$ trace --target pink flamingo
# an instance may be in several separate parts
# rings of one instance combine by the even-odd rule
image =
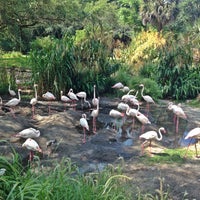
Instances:
[[[82,116],[80,120],[80,124],[83,128],[84,137],[82,141],[84,143],[86,143],[86,130],[90,131],[89,130],[89,126],[87,121],[86,118],[87,117],[85,113],[83,114],[82,115]]]
[[[196,144],[198,141],[200,137],[200,128],[198,127],[196,128],[195,128],[189,131],[185,138],[185,139],[189,139],[190,137],[190,139],[194,138],[198,140],[197,141],[195,144],[196,157],[199,158],[200,158],[200,157],[197,152],[197,148]],[[191,140],[188,146],[187,150],[185,154],[185,158],[189,147],[191,143]]]
[[[166,133],[166,132],[165,128],[161,127],[160,129],[159,127],[158,133],[155,131],[148,131],[139,136],[139,139],[145,139],[145,140],[142,144],[141,146],[142,152],[141,154],[143,155],[144,151],[144,144],[146,144],[149,140],[149,146],[151,149],[151,144],[152,140],[156,140],[155,139],[159,141],[160,141],[162,140],[162,136],[161,132]],[[151,151],[150,152],[151,154]]]
[[[128,107],[126,111],[126,115],[132,117],[133,121],[133,127],[134,127],[136,115],[137,115],[139,111],[139,103],[138,106],[137,104],[138,108],[136,109]]]
[[[39,85],[35,84],[34,85],[35,97],[31,99],[30,103],[32,106],[32,118],[34,118],[35,112],[35,106],[37,103],[38,102],[37,97],[37,86]]]
[[[33,152],[36,151],[42,153],[42,149],[41,149],[36,141],[30,138],[25,139],[27,140],[22,144],[22,147],[26,147],[29,151],[30,149],[29,160],[30,161],[34,160],[33,159],[33,155],[34,157]]]
[[[19,104],[21,100],[21,96],[20,95],[21,89],[18,89],[18,98],[13,98],[6,103],[5,106],[11,107],[10,108],[10,110],[14,118],[16,118],[14,111],[14,107],[18,105]]]
[[[81,98],[81,105],[83,110],[83,106],[85,105],[83,105],[83,101],[88,104],[89,109],[91,106],[89,102],[89,101],[86,100],[87,96],[86,92],[82,91],[77,93],[76,92],[76,96],[80,98]]]
[[[91,113],[92,118],[93,116],[93,133],[96,133],[96,118],[98,117],[99,113],[99,99],[101,98],[98,98],[98,102],[97,107],[95,110],[94,108],[92,112]]]
[[[46,92],[46,93],[41,96],[46,100],[49,101],[52,101],[56,99],[56,97],[50,92]],[[50,103],[48,102],[48,111],[49,115],[51,111],[50,108]]]
[[[71,103],[72,101],[70,98],[64,95],[63,96],[63,91],[60,92],[61,96],[61,98],[60,96],[62,103],[63,101],[65,105],[64,106],[64,111],[66,111],[66,105],[67,103]]]
[[[174,120],[176,128],[176,133],[178,133],[179,122],[179,118],[186,119],[187,119],[187,117],[183,110],[180,106],[180,103],[179,105],[175,105],[171,102],[169,102],[168,107],[168,109],[173,111],[174,115]]]
[[[142,87],[141,94],[142,98],[147,102],[147,109],[149,112],[150,105],[148,104],[152,103],[155,104],[155,103],[152,97],[148,95],[143,95],[144,88],[144,84],[141,84],[138,86]]]

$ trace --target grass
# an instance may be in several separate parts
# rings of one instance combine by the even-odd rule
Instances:
[[[29,68],[28,60],[28,56],[23,55],[19,52],[8,52],[10,53],[6,53],[0,56],[0,67],[9,67],[13,66],[20,67]]]
[[[185,157],[186,149],[178,148],[176,149],[165,149],[163,153],[153,154],[155,155],[151,157],[147,156],[144,156],[140,158],[141,162],[143,162],[147,164],[172,164],[174,163],[181,164],[185,163],[186,159]],[[187,160],[189,157],[189,159],[193,157],[194,155],[194,151],[190,150],[188,150],[187,155]]]

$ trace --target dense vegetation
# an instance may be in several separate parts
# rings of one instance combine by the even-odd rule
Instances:
[[[170,98],[178,100],[184,100],[190,98],[195,98],[200,92],[200,0],[194,0],[72,0],[0,0],[0,94],[6,94],[9,82],[13,88],[17,87],[15,82],[16,76],[15,72],[11,73],[6,69],[11,67],[27,68],[32,71],[32,79],[26,81],[31,85],[38,83],[38,91],[40,95],[48,90],[54,92],[59,99],[60,90],[66,92],[71,88],[78,92],[82,90],[87,91],[88,95],[92,95],[93,87],[96,83],[98,95],[112,93],[111,85],[119,81],[132,88],[137,89],[140,83],[145,83],[145,94],[151,94],[155,100],[159,98]],[[41,173],[31,171],[31,168],[25,171],[20,164],[19,158],[14,154],[12,162],[0,156],[0,168],[6,168],[6,173],[0,177],[0,199],[54,199],[63,199],[67,196],[71,199],[132,199],[132,193],[127,193],[129,189],[126,185],[127,197],[123,196],[125,187],[117,187],[130,179],[125,177],[118,172],[108,171],[90,176],[83,176],[79,174],[69,161],[56,165],[53,171]],[[167,195],[157,197],[151,199],[168,199]],[[146,198],[137,194],[137,200]]]
[[[72,2],[68,0],[63,1],[41,0],[34,1],[29,0],[9,1],[7,2],[0,0],[1,17],[0,18],[0,35],[1,71],[5,75],[5,70],[1,67],[17,65],[30,68],[33,72],[33,78],[31,82],[39,82],[39,94],[49,89],[58,95],[61,89],[65,91],[72,87],[75,91],[86,90],[90,96],[92,92],[93,85],[96,84],[99,93],[111,92],[109,86],[114,83],[120,81],[132,88],[136,87],[145,78],[153,81],[157,88],[157,91],[146,85],[148,93],[155,92],[152,94],[155,99],[163,97],[167,98],[180,99],[195,98],[199,92],[200,84],[199,76],[200,46],[199,28],[200,4],[198,0],[192,2],[188,0],[144,0],[119,0],[115,1],[97,0],[89,1],[76,0]],[[10,56],[6,57],[5,53],[15,51],[20,52],[26,56],[20,65],[17,59],[15,64]],[[10,81],[13,85],[14,82],[8,73],[7,78],[1,75],[0,79],[4,86],[0,86],[1,93],[5,92],[4,88]],[[137,77],[138,82],[133,81],[133,77]]]

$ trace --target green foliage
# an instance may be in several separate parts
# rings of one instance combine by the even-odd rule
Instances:
[[[190,47],[179,45],[177,46],[171,46],[168,49],[167,47],[160,52],[160,57],[159,61],[160,61],[158,68],[158,83],[161,85],[163,92],[164,97],[171,97],[177,100],[183,100],[188,98],[192,98],[196,97],[199,92],[200,88],[199,71],[200,67],[192,67],[192,57]]]
[[[144,95],[149,95],[156,101],[162,97],[162,93],[161,89],[157,83],[157,82],[148,78],[145,78],[141,76],[135,76],[130,80],[129,85],[131,85],[130,89],[131,88],[132,88],[139,92],[138,94],[138,98],[141,98],[141,92],[140,94],[141,88],[139,86],[140,84],[144,84]]]
[[[65,159],[59,163],[55,163],[51,170],[42,170],[42,167],[39,165],[33,166],[23,171],[23,168],[20,164],[20,160],[16,152],[13,157],[13,160],[9,160],[1,156],[0,159],[0,168],[6,169],[5,173],[0,176],[0,195],[2,199],[16,199],[14,200],[22,199],[36,199],[40,200],[69,199],[73,200],[80,199],[86,199],[91,200],[95,199],[100,200],[108,200],[113,199],[126,200],[131,199],[131,194],[124,195],[124,194],[128,188],[126,183],[131,179],[126,176],[121,174],[110,168],[108,168],[101,172],[84,175],[80,174],[76,166],[72,164],[70,159]]]
[[[9,78],[6,68],[2,67],[4,68],[0,68],[0,84],[1,82],[0,87],[0,94],[5,94],[8,90],[8,76]]]

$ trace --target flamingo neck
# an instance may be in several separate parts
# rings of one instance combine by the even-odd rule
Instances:
[[[142,86],[141,95],[143,97],[144,86]]]
[[[96,97],[96,93],[95,89],[96,91],[96,86],[94,86],[94,92],[93,96],[94,100]]]
[[[19,91],[18,89],[18,98],[20,102],[21,100],[20,89]]]
[[[159,134],[159,138],[158,135],[156,139],[159,141],[163,140],[162,139],[162,136],[160,128],[158,132]]]
[[[34,89],[35,89],[35,97],[37,100],[37,90],[36,85]]]

